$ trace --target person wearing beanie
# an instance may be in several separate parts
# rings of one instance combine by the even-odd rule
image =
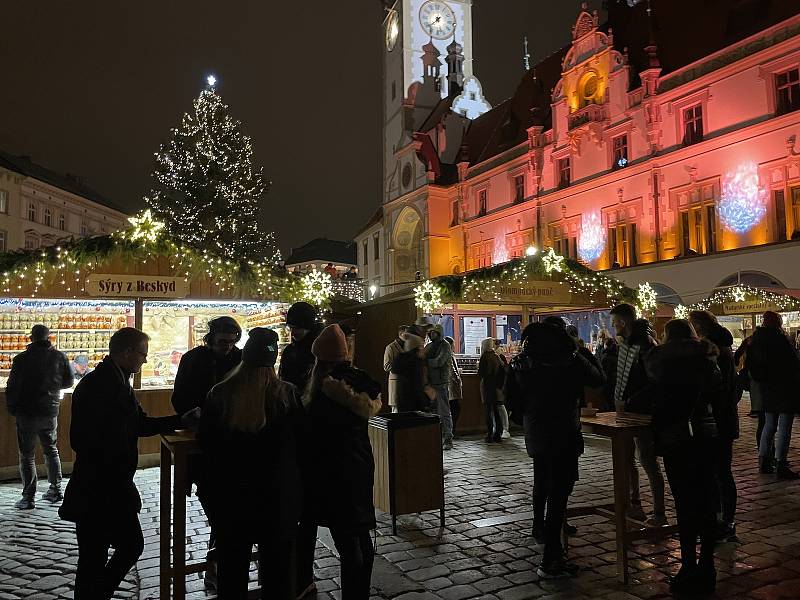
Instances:
[[[204,344],[186,352],[181,358],[176,375],[171,401],[177,414],[181,414],[198,407],[203,408],[210,390],[227,376],[241,361],[242,352],[235,344],[241,340],[242,331],[238,322],[230,316],[221,316],[208,321],[208,332],[203,338]],[[216,538],[213,510],[204,499],[203,486],[203,464],[200,457],[194,456],[189,458],[187,466],[187,496],[191,493],[192,482],[197,485],[197,495],[209,521],[211,532],[209,538],[209,566],[204,577],[207,587],[211,588],[215,587],[215,564],[213,550]]]
[[[426,383],[426,363],[424,351],[424,340],[419,336],[406,332],[402,337],[402,349],[395,357],[392,364],[392,372],[397,375],[396,384],[396,407],[398,412],[419,411],[426,410],[429,402],[424,390]]]
[[[374,462],[368,434],[368,419],[378,413],[382,406],[379,384],[370,378],[367,373],[351,366],[347,358],[347,343],[341,328],[335,324],[324,328],[312,345],[312,351],[316,359],[310,382],[303,397],[303,403],[308,419],[308,433],[305,441],[308,458],[304,472],[304,507],[298,534],[297,578],[298,599],[310,594],[316,589],[313,579],[313,568],[317,526],[328,526],[340,557],[342,598],[349,600],[369,600],[374,551],[370,533],[376,526],[373,496]]]
[[[294,384],[302,393],[308,383],[315,359],[311,351],[311,347],[316,337],[322,330],[322,324],[318,322],[317,309],[307,302],[297,302],[292,305],[287,312],[286,325],[290,332],[291,342],[283,351],[279,371],[279,378]]]
[[[436,391],[435,413],[439,415],[442,425],[443,450],[450,450],[453,446],[453,422],[449,402],[449,387],[452,371],[452,362],[453,354],[451,346],[444,339],[443,328],[441,324],[436,324],[429,330],[428,335],[431,342],[426,348],[427,368],[427,378],[429,385]]]
[[[244,598],[247,594],[251,547],[258,545],[260,574],[264,582],[265,597],[283,600],[294,600],[296,596],[294,569],[297,524],[302,507],[302,491],[299,461],[304,413],[296,386],[279,380],[274,368],[278,355],[278,334],[269,328],[253,328],[242,352],[242,361],[224,380],[213,387],[201,415],[198,438],[206,460],[205,495],[215,508],[217,533],[217,589],[219,598]]]
[[[782,327],[782,319],[776,312],[768,311],[763,314],[762,325],[756,328],[746,354],[746,367],[751,379],[751,394],[759,398],[764,414],[764,425],[759,445],[760,473],[765,474],[777,473],[778,479],[798,479],[800,475],[789,468],[787,460],[794,417],[800,410],[800,396],[797,389],[800,382],[800,360]],[[774,443],[774,457],[771,451]]]

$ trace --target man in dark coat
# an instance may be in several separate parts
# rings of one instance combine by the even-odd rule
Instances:
[[[37,475],[35,459],[35,442],[39,439],[45,459],[48,475],[49,489],[42,498],[54,503],[62,500],[61,483],[62,478],[60,458],[57,447],[57,435],[58,415],[62,389],[71,388],[74,382],[68,358],[50,344],[48,327],[39,324],[32,327],[30,338],[31,342],[25,350],[14,357],[6,389],[6,396],[9,413],[16,418],[19,453],[19,468],[23,486],[22,497],[15,505],[20,509],[34,509],[37,484]]]
[[[73,394],[70,442],[75,454],[73,472],[66,489],[64,501],[59,513],[62,519],[75,522],[79,552],[74,597],[84,600],[109,599],[142,553],[144,545],[138,514],[141,508],[141,499],[133,480],[138,460],[138,438],[173,431],[181,425],[180,416],[149,418],[139,405],[129,381],[131,374],[138,373],[148,354],[148,336],[137,329],[127,327],[117,331],[110,339],[110,353],[97,368],[80,381]],[[113,557],[108,558],[109,547],[114,549]]]
[[[291,332],[292,341],[282,352],[279,370],[279,378],[295,385],[302,394],[310,378],[315,359],[311,351],[312,344],[322,330],[322,324],[318,322],[317,309],[308,303],[304,302],[296,302],[287,311],[286,324]]]
[[[649,324],[645,319],[637,319],[633,305],[623,303],[616,306],[610,311],[612,324],[618,336],[617,353],[607,355],[604,368],[607,379],[607,393],[617,412],[631,412],[649,414],[652,409],[652,386],[644,368],[644,357],[656,344],[650,333]],[[653,497],[653,515],[646,521],[649,526],[660,526],[666,524],[664,496],[665,492],[664,478],[654,452],[652,435],[648,432],[635,437],[636,453],[649,481]],[[627,512],[630,517],[642,521],[646,519],[641,503],[639,484],[639,473],[632,456],[629,466],[630,488],[630,505]]]
[[[767,311],[762,318],[762,325],[757,328],[747,351],[746,366],[752,380],[751,386],[758,388],[757,392],[761,398],[765,415],[765,422],[759,446],[760,472],[766,474],[776,472],[779,479],[798,479],[800,475],[789,469],[787,459],[794,416],[800,409],[800,396],[798,392],[800,385],[800,361],[794,348],[782,328],[782,317],[775,312]],[[769,451],[774,443],[774,463]],[[751,395],[755,391],[751,387]]]

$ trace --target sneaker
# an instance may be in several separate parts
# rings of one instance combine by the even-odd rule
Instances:
[[[645,522],[645,526],[654,528],[665,526],[668,522],[666,516],[662,514],[660,515],[655,514],[649,518]]]
[[[443,443],[443,450],[452,450],[453,448],[453,444],[452,440],[448,440]]]
[[[562,559],[560,559],[546,564],[542,563],[537,570],[537,574],[540,578],[545,580],[550,579],[562,579],[576,576],[580,569],[577,565],[568,562]]]
[[[627,512],[627,518],[637,521],[646,521],[647,517],[641,505],[633,505],[628,507]]]
[[[311,594],[316,592],[317,588],[315,583],[311,582],[310,584],[303,588],[301,592],[297,596],[296,600],[301,600],[305,598]]]
[[[717,543],[734,542],[739,540],[736,534],[736,527],[735,523],[727,523],[722,521],[718,523],[715,539]]]
[[[55,503],[59,502],[63,500],[63,496],[62,492],[60,488],[55,488],[51,487],[42,495],[42,499],[50,502]]]
[[[777,464],[776,474],[778,479],[785,480],[795,480],[800,478],[800,473],[795,472],[790,469],[787,462],[782,461]]]
[[[35,503],[33,498],[23,498],[14,504],[16,508],[22,510],[30,510],[35,508]]]
[[[501,438],[504,439],[510,439],[511,437],[511,435],[509,431],[508,430],[504,430],[501,435]]]

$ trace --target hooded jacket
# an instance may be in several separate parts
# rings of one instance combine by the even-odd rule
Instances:
[[[448,386],[451,378],[453,353],[449,343],[444,338],[440,338],[431,342],[426,348],[427,363],[428,369],[427,374],[429,384],[433,386]]]
[[[786,413],[800,413],[800,361],[795,350],[782,330],[772,327],[757,327],[747,348],[746,366],[751,378],[751,394],[760,395],[763,410],[767,412]],[[752,389],[754,383],[757,390]]]
[[[44,340],[28,344],[27,349],[14,357],[6,389],[6,398],[10,415],[21,417],[54,417],[58,415],[62,389],[71,388],[74,382],[73,374],[68,360],[64,354],[53,347],[49,341]]]
[[[322,331],[323,327],[321,323],[316,323],[301,340],[290,343],[282,352],[278,375],[281,380],[294,384],[302,395],[309,381],[312,369],[316,360],[311,351],[312,344]]]

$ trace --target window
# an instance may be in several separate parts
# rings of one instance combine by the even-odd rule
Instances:
[[[7,241],[6,243],[7,236],[7,232],[2,230],[0,230],[0,252],[4,252],[7,251]]]
[[[58,228],[62,231],[66,230],[65,229],[65,215],[62,213],[60,213],[59,216],[58,224]]]
[[[470,92],[469,97],[470,95],[470,100],[474,100],[473,101],[477,99],[476,92]]]
[[[702,252],[703,225],[702,220],[702,209],[698,207],[693,209],[692,216],[694,223],[694,240],[695,244],[694,248],[699,252]]]
[[[691,249],[689,225],[689,215],[688,211],[681,211],[681,235],[682,243],[681,250],[683,255],[689,254]]]
[[[790,112],[800,109],[800,69],[793,69],[776,75],[777,114],[781,115]]]
[[[716,208],[712,203],[703,205],[696,205],[681,211],[680,225],[681,229],[681,250],[683,255],[702,254],[715,252],[717,248],[717,225]]]
[[[367,266],[368,262],[368,241],[364,239],[362,246],[363,253],[362,258],[362,264]]]
[[[630,246],[630,251],[629,256],[630,262],[630,266],[634,266],[638,264],[637,231],[637,227],[636,223],[632,223],[629,225],[630,233],[630,238],[629,242]]]
[[[373,260],[377,261],[380,257],[380,241],[379,234],[375,234],[373,237]]]
[[[28,220],[34,222],[36,221],[36,208],[35,203],[31,202],[28,207]]]
[[[39,247],[39,241],[38,236],[34,233],[28,233],[25,235],[24,248],[29,250],[31,249],[35,249]]]
[[[791,189],[792,214],[794,223],[793,224],[793,230],[792,239],[795,239],[797,234],[800,234],[800,187],[795,187]]]
[[[471,269],[487,267],[493,264],[494,239],[490,239],[475,243],[470,245],[469,254],[469,268]]]
[[[608,233],[609,260],[611,268],[619,267],[619,264],[617,256],[617,242],[616,227],[609,227]]]
[[[561,188],[570,185],[571,177],[570,158],[566,157],[558,160],[557,164],[558,174],[558,187]]]
[[[568,256],[569,257],[576,260],[578,259],[577,242],[577,237],[571,237],[570,240],[570,252]]]
[[[622,135],[617,137],[613,138],[613,160],[612,169],[618,169],[627,166],[628,162],[628,152],[627,135]]]
[[[703,127],[702,106],[699,104],[683,110],[683,145],[690,145],[703,141]]]
[[[706,253],[712,253],[716,251],[717,242],[716,223],[716,209],[714,205],[708,205],[704,208],[706,209],[705,214],[706,219],[705,223],[706,227]]]
[[[776,221],[776,241],[785,241],[787,238],[787,231],[785,197],[783,190],[776,190],[773,194],[773,200],[775,209]]]
[[[459,204],[458,200],[452,202],[451,213],[451,227],[456,227],[459,223]]]
[[[619,223],[608,228],[609,251],[611,267],[622,267],[635,266],[638,262],[638,251],[637,228],[636,223]]]
[[[525,197],[525,192],[524,175],[518,175],[514,177],[514,202],[517,203],[523,201]]]
[[[82,236],[86,236],[88,233],[88,228],[86,224],[84,223],[82,223],[80,229],[80,235]]]
[[[0,213],[8,214],[8,192],[5,190],[0,190]]]
[[[487,210],[487,190],[483,189],[478,192],[478,200],[477,215],[482,216],[486,214]]]
[[[52,212],[51,210],[48,206],[44,211],[44,224],[49,227],[53,226],[52,225]]]

